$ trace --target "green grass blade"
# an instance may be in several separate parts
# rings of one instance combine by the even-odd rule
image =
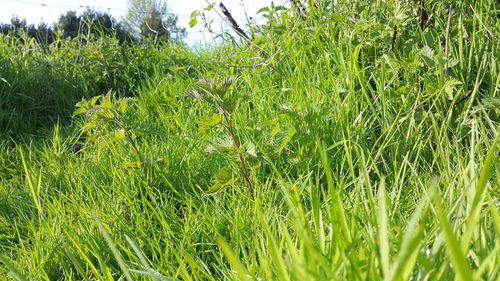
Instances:
[[[64,250],[64,252],[68,257],[75,267],[79,275],[85,280],[90,280],[86,273],[85,272],[81,263],[69,250],[65,242],[64,244],[63,242],[62,246]]]
[[[239,259],[228,244],[226,243],[222,237],[218,236],[216,239],[217,243],[222,250],[224,254],[235,270],[239,280],[254,280],[256,279],[252,277],[250,273],[240,261]]]
[[[500,137],[500,133],[498,133],[487,155],[483,165],[483,169],[481,171],[476,188],[472,204],[465,227],[465,232],[462,239],[462,251],[466,254],[469,250],[473,234],[473,233],[477,228],[476,226],[481,218],[481,210],[483,206],[484,196],[486,192],[486,188],[488,181],[492,163],[498,156],[497,152],[498,150],[498,141]]]
[[[458,280],[465,281],[472,281],[473,277],[471,268],[461,248],[458,240],[454,233],[452,226],[447,216],[443,206],[442,200],[440,196],[436,186],[433,186],[431,190],[431,194],[433,198],[435,209],[436,215],[439,222],[440,227],[445,239],[445,244],[452,264],[456,275]]]
[[[273,234],[270,229],[267,221],[263,215],[261,210],[257,208],[257,217],[263,227],[264,233],[267,237],[268,241],[267,242],[270,250],[270,254],[272,258],[271,262],[276,266],[277,276],[277,280],[289,281],[291,280],[288,272],[281,252],[277,245],[279,245],[278,241],[275,238]]]
[[[112,239],[98,217],[96,210],[92,210],[92,214],[96,222],[99,229],[103,235],[119,265],[127,281],[133,281],[133,279],[129,272],[129,271],[120,253],[116,247]]]
[[[0,262],[2,262],[6,267],[14,280],[19,281],[28,281],[27,277],[26,277],[12,264],[11,263],[7,258],[0,254]]]
[[[500,235],[500,214],[495,204],[489,195],[488,196],[488,207],[492,217],[492,221],[496,231],[497,235]]]
[[[319,149],[320,153],[321,161],[324,168],[327,180],[327,183],[330,194],[334,203],[333,214],[337,214],[338,219],[340,222],[340,227],[345,238],[347,243],[351,243],[352,239],[351,234],[349,230],[344,206],[343,205],[341,195],[342,197],[342,193],[338,190],[336,190],[329,161],[326,152],[322,144]]]
[[[398,255],[390,271],[389,275],[384,278],[385,281],[400,280],[408,280],[410,275],[414,268],[424,233],[424,229],[425,225],[423,224],[417,225],[427,208],[429,200],[425,196],[418,205],[407,226]]]
[[[25,158],[24,154],[20,148],[20,153],[23,169],[33,201],[37,210],[40,216],[41,214],[42,216],[42,208],[40,200],[41,177],[41,173],[39,173],[38,178],[36,185],[33,181],[31,172],[28,168],[27,162]]]
[[[84,260],[86,264],[91,270],[94,273],[94,277],[98,279],[104,279],[104,275],[103,277],[102,272],[94,265],[89,257],[85,252],[84,245],[78,243],[77,237],[75,237],[73,233],[66,233],[66,236],[75,250],[76,250],[80,257],[80,258]],[[65,252],[67,255],[71,254],[67,248],[67,247],[68,246],[63,244],[65,248]]]
[[[390,264],[389,255],[390,250],[389,245],[388,222],[387,216],[385,184],[385,180],[386,179],[382,178],[379,186],[378,197],[377,221],[378,225],[378,231],[380,258],[381,260],[382,272],[384,276],[388,276]]]

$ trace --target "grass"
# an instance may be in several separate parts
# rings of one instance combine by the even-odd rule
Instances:
[[[338,1],[335,10],[311,7],[305,20],[290,11],[280,13],[267,25],[253,28],[260,48],[244,43],[229,43],[199,52],[181,46],[119,45],[108,39],[60,41],[49,47],[5,36],[0,38],[0,91],[1,124],[0,159],[0,279],[27,280],[452,280],[498,280],[499,275],[500,230],[499,197],[499,81],[498,8],[494,0],[485,0],[472,3],[453,2],[450,30],[446,31],[450,12],[441,1],[428,1],[430,20],[423,29],[413,13],[414,3],[401,1]],[[134,135],[134,146],[122,140],[104,146],[106,133],[118,129],[111,124],[81,133],[85,118],[69,118],[77,101],[114,90],[117,100],[133,95],[138,101],[119,118]],[[242,95],[230,115],[238,150],[222,128],[210,119],[217,113],[212,105],[183,97],[201,79],[238,77],[227,93]],[[135,146],[146,159],[162,159],[162,163],[138,169],[126,164],[137,161]],[[252,200],[237,157],[243,153],[252,187]],[[253,68],[227,67],[255,63],[254,57],[260,57],[270,66]],[[98,55],[101,48],[109,48],[113,56]],[[79,152],[73,147],[86,138]],[[208,193],[218,184],[217,193]],[[393,39],[394,25],[398,31]]]

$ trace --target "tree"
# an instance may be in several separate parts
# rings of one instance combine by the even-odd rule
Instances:
[[[64,39],[65,38],[69,37],[71,38],[75,37],[80,33],[81,25],[81,20],[79,16],[78,17],[75,11],[67,11],[67,13],[63,15],[60,16],[59,19],[57,26],[58,29],[62,30]]]
[[[49,44],[53,42],[55,36],[53,31],[47,23],[43,22],[41,22],[38,26],[36,32],[36,38],[38,42],[42,43]]]
[[[109,14],[104,12],[99,12],[89,8],[87,8],[80,17],[73,11],[68,11],[65,15],[61,15],[58,22],[57,27],[63,31],[63,36],[72,38],[82,34],[93,34],[99,36],[101,35],[114,36],[121,42],[128,41],[132,41],[132,36],[124,30],[120,23]]]
[[[170,41],[178,41],[183,39],[186,35],[185,29],[177,26],[178,17],[170,12],[167,3],[161,0],[127,0],[128,4],[128,13],[124,19],[124,23],[128,30],[138,38],[144,40],[151,39],[156,42],[161,41],[165,42]]]
[[[26,19],[20,19],[17,15],[13,15],[11,19],[11,24],[6,24],[0,23],[0,33],[5,35],[10,34],[19,38],[20,37],[25,38],[26,34],[30,38],[34,38],[40,43],[48,44],[52,43],[54,39],[54,35],[53,31],[46,23],[42,22],[37,26],[33,24],[27,24]]]
[[[132,36],[126,31],[118,21],[109,14],[105,12],[101,12],[97,11],[87,8],[84,12],[81,18],[83,29],[82,31],[84,34],[89,32],[96,35],[103,34],[110,36],[115,36],[120,42],[129,41],[133,40]]]

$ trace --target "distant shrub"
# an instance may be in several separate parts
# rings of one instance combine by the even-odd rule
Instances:
[[[25,32],[13,32],[0,36],[0,134],[14,135],[33,132],[40,128],[49,126],[58,120],[69,121],[75,103],[84,98],[103,94],[112,89],[120,96],[134,96],[144,79],[158,73],[165,75],[177,67],[190,66],[194,56],[185,48],[179,45],[161,44],[156,45],[135,43],[123,44],[117,38],[104,35],[89,34],[69,39],[62,38],[59,33],[52,44],[41,43]],[[194,75],[194,70],[187,70],[185,74]]]

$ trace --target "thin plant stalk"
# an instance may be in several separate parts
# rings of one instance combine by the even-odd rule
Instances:
[[[124,131],[125,139],[131,146],[133,149],[135,154],[138,161],[142,167],[144,172],[146,172],[146,165],[145,160],[137,145],[137,144],[129,130],[128,130],[123,122],[119,120],[115,119],[114,122]]]
[[[235,136],[233,129],[232,122],[230,116],[223,109],[222,111],[225,122],[225,126],[230,136],[234,146],[236,153],[237,151],[240,166],[248,189],[252,200],[254,199],[252,186],[251,183],[246,166],[244,156],[242,152],[241,154],[239,143]]]
[[[445,74],[446,78],[448,76],[449,56],[449,49],[450,29],[451,21],[453,10],[451,6],[449,6],[449,11],[446,29],[445,46]]]
[[[124,130],[125,137],[127,141],[132,147],[133,148],[136,155],[138,161],[142,163],[144,162],[144,158],[142,154],[138,148],[136,143],[128,129],[125,127],[124,123],[118,120],[115,120],[115,122],[120,128]]]

